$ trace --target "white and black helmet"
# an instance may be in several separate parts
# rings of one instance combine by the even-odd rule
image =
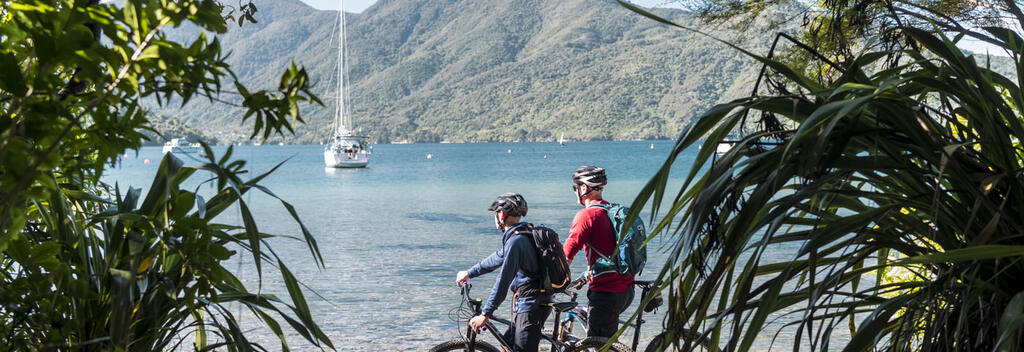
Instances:
[[[524,197],[517,193],[510,192],[498,196],[488,209],[495,212],[500,211],[504,212],[508,216],[525,216],[528,210],[528,206]]]
[[[607,177],[604,169],[596,166],[580,166],[574,173],[572,179],[575,186],[586,185],[591,188],[600,189],[607,184]]]

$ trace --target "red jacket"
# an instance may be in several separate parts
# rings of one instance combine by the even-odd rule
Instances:
[[[617,243],[614,236],[611,222],[605,210],[599,207],[588,207],[579,211],[574,218],[570,230],[570,234],[563,246],[563,250],[566,257],[571,263],[578,252],[585,247],[588,269],[596,262],[599,257],[593,250],[595,249],[605,255],[611,255],[615,250]],[[608,273],[592,278],[589,284],[589,290],[600,292],[624,292],[632,286],[633,276],[620,275],[616,273]],[[610,204],[600,199],[599,204]]]

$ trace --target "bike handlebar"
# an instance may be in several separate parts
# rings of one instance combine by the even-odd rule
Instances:
[[[571,282],[570,281],[569,288],[570,288],[574,290],[580,290],[588,281],[589,280],[585,277],[580,277],[575,280]]]
[[[568,287],[574,290],[579,290],[589,281],[589,277],[585,276],[585,274],[582,274],[574,280],[569,283]],[[635,286],[647,289],[657,286],[657,282],[650,280],[634,280],[631,284]]]
[[[471,304],[475,310],[479,310],[480,307],[477,305],[480,303],[479,300],[474,300],[470,295],[470,291],[472,286],[469,282],[464,282],[459,284],[460,289],[460,293],[462,296],[464,301]]]

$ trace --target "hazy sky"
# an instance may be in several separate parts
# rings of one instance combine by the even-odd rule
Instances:
[[[361,12],[365,9],[377,1],[375,0],[349,0],[345,2],[345,12]],[[337,10],[339,6],[339,0],[301,0],[317,9],[326,9]]]
[[[345,3],[345,12],[361,12],[365,9],[377,1],[375,0],[347,0]],[[301,0],[317,9],[327,9],[336,10],[339,6],[339,0]],[[638,0],[632,2],[646,6],[654,6],[672,2],[675,0]]]

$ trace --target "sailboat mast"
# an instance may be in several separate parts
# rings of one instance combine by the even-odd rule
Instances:
[[[348,56],[346,52],[347,42],[347,30],[344,17],[344,0],[340,0],[340,11],[342,18],[341,29],[342,45],[342,60],[343,84],[348,85],[348,80],[347,67],[349,67],[347,60]],[[344,103],[342,114],[345,128],[348,132],[354,130],[350,105]],[[342,100],[346,102],[350,101],[349,90],[345,89],[343,92]]]
[[[338,135],[349,129],[349,124],[345,113],[344,74],[345,69],[344,60],[344,48],[346,43],[345,32],[345,24],[343,4],[343,0],[339,0],[339,21],[340,25],[337,58],[338,56],[338,88],[335,120],[338,125],[335,129],[335,134]]]

